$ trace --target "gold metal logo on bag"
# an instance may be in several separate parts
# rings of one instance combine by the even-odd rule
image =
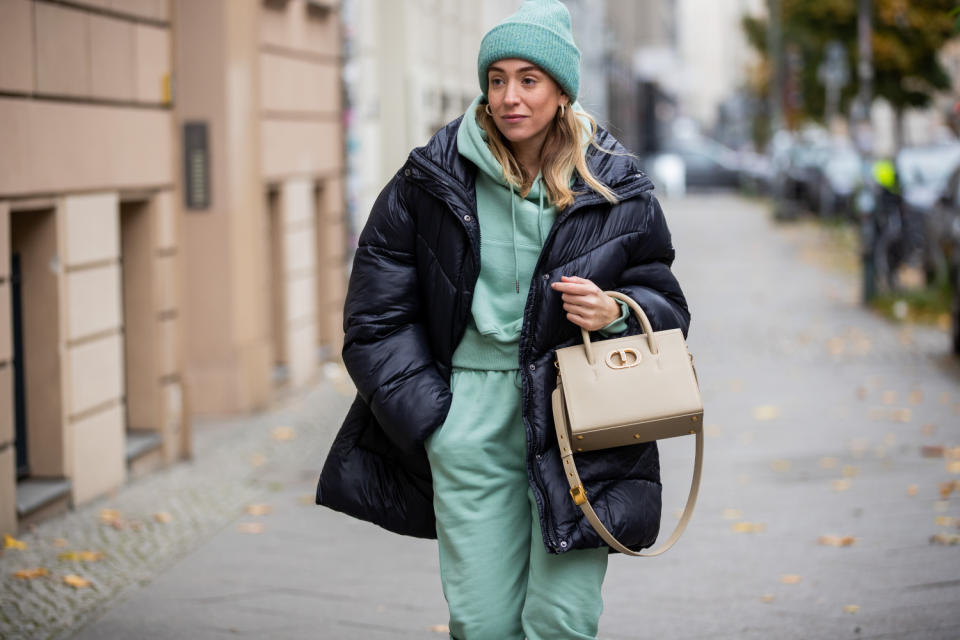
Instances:
[[[607,355],[605,360],[607,365],[613,369],[622,369],[636,366],[640,363],[641,357],[639,352],[633,348],[625,348],[611,351]],[[614,356],[619,357],[619,364],[614,363]],[[629,354],[633,358],[628,358]]]

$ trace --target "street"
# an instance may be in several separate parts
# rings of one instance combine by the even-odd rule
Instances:
[[[960,365],[949,356],[948,334],[941,328],[893,325],[859,305],[858,273],[831,252],[828,232],[809,224],[775,225],[766,201],[725,194],[704,194],[662,202],[678,253],[674,267],[693,313],[688,345],[695,358],[705,407],[706,453],[700,498],[689,529],[673,550],[653,560],[612,556],[604,588],[605,604],[600,639],[952,639],[960,636]],[[0,558],[0,635],[4,638],[146,639],[307,638],[354,640],[445,637],[446,610],[440,588],[435,542],[400,537],[312,504],[312,493],[326,450],[352,397],[341,370],[331,366],[309,393],[283,400],[269,413],[196,424],[196,459],[127,484],[115,496],[98,500],[17,537],[28,544],[25,550],[7,549]],[[661,444],[664,491],[663,534],[670,533],[689,485],[694,440],[686,438]],[[58,553],[76,549],[103,551],[103,559],[92,562],[58,560]],[[51,570],[47,577],[16,579],[14,571],[42,566]],[[64,573],[88,577],[93,584],[78,589],[62,583]]]

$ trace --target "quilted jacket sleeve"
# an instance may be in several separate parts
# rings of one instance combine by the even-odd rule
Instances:
[[[345,303],[343,360],[360,396],[368,405],[384,431],[401,450],[408,453],[417,450],[431,433],[442,424],[449,409],[451,397],[449,386],[437,370],[426,336],[419,292],[416,253],[417,231],[415,223],[403,199],[401,178],[395,177],[380,194],[359,239]]]
[[[676,278],[670,269],[675,255],[666,221],[659,203],[653,195],[648,193],[636,203],[644,208],[643,214],[646,218],[648,233],[642,235],[634,247],[629,265],[622,275],[617,289],[636,300],[647,315],[655,331],[680,328],[686,338],[690,321],[690,315],[684,295]],[[639,323],[631,316],[629,321],[634,331],[639,331]]]

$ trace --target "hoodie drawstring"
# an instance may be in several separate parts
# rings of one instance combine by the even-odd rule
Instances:
[[[544,243],[542,223],[542,219],[544,210],[544,192],[543,179],[541,175],[539,179],[540,185],[540,191],[538,215],[537,224],[538,222],[539,242],[541,249]]]
[[[511,198],[511,213],[513,237],[512,236],[515,267],[515,289],[517,294],[520,294],[519,277],[519,262],[517,242],[517,228],[515,204],[515,192],[513,184],[510,184]],[[544,212],[544,189],[542,175],[538,179],[540,185],[538,215],[537,222],[540,248],[542,248],[544,240],[543,235],[542,219]]]
[[[512,236],[515,267],[515,281],[516,293],[520,294],[519,281],[519,266],[517,242],[517,230],[515,206],[515,194],[512,182],[510,186],[511,194],[511,205],[512,227],[513,236]]]

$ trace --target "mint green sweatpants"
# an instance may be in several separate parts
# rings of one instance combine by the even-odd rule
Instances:
[[[537,510],[527,478],[525,429],[521,419],[521,396],[516,371],[489,371],[454,368],[451,381],[452,403],[446,422],[425,443],[432,472],[442,588],[450,610],[450,636],[456,640],[555,640],[595,638],[602,609],[601,588],[607,565],[608,549],[575,550],[561,555],[547,554],[543,543]]]

